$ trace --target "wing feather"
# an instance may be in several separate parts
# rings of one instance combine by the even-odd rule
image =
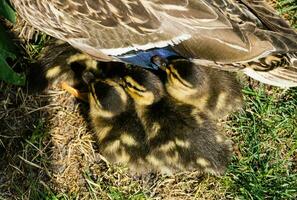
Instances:
[[[150,0],[23,0],[11,0],[22,17],[35,27],[55,37],[68,42],[77,48],[101,60],[111,60],[116,56],[135,50],[144,50],[157,47],[164,47],[170,45],[178,52],[186,57],[191,58],[197,63],[214,63],[220,67],[224,66],[243,67],[242,63],[248,63],[277,53],[285,55],[292,52],[297,52],[297,34],[289,25],[261,0]],[[265,72],[257,72],[257,76],[269,79],[276,78],[276,72],[282,76],[289,75],[291,71],[295,76],[296,72],[287,67],[286,71],[276,69],[264,76]]]
[[[296,30],[295,32],[284,19],[279,16],[273,8],[267,4],[267,1],[263,0],[240,0],[243,4],[249,8],[253,13],[256,16],[271,30],[284,33],[291,34],[296,34]]]

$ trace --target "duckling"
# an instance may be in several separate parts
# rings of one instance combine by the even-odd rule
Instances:
[[[128,165],[132,172],[138,173],[142,173],[146,171],[147,166],[144,159],[146,156],[149,150],[143,126],[136,113],[133,104],[133,102],[122,87],[115,81],[111,79],[104,79],[96,77],[92,72],[87,71],[83,73],[83,78],[90,88],[89,98],[90,110],[90,116],[93,127],[95,131],[100,151],[107,160],[112,163]]]
[[[28,84],[30,91],[42,91],[48,87],[48,85],[55,85],[63,81],[73,86],[77,86],[83,83],[82,79],[81,81],[82,73],[86,67],[92,68],[96,68],[97,62],[92,59],[87,55],[80,52],[65,42],[53,39],[48,42],[38,58],[36,63],[30,68],[28,76]]]
[[[229,141],[225,137],[219,133],[215,124],[210,120],[204,112],[196,113],[199,117],[192,116],[193,106],[182,104],[169,97],[166,92],[160,79],[154,74],[141,68],[134,67],[129,69],[125,77],[123,77],[120,83],[128,94],[131,96],[135,103],[135,107],[137,114],[143,125],[147,136],[148,144],[150,149],[149,153],[146,157],[147,162],[151,164],[154,169],[163,173],[170,174],[182,170],[194,170],[196,169],[214,174],[222,174],[225,170],[231,155],[231,149]]]
[[[90,57],[89,55],[82,53],[67,43],[60,40],[51,39],[46,45],[38,59],[36,64],[30,68],[28,82],[29,89],[31,92],[42,91],[50,85],[59,85],[63,89],[67,91],[77,98],[87,102],[87,98],[88,88],[82,77],[83,72],[87,71],[91,71],[95,74],[100,74],[101,77],[106,76],[110,76],[113,74],[119,74],[122,68],[124,70],[124,64],[116,62],[99,62]],[[116,69],[117,73],[113,73]]]
[[[174,58],[170,60],[165,59],[158,56],[154,56],[151,61],[161,67],[159,68],[166,72],[165,87],[169,95],[181,102],[187,104],[192,105],[206,112],[215,119],[219,119],[224,117],[240,108],[241,108],[243,100],[240,84],[233,75],[227,72],[216,69],[201,67],[183,58]]]

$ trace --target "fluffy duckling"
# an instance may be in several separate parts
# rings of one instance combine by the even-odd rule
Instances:
[[[192,115],[193,106],[182,104],[167,96],[162,83],[158,77],[149,71],[139,68],[131,68],[125,77],[122,79],[121,84],[134,101],[137,114],[141,120],[147,135],[148,143],[150,150],[149,154],[146,156],[146,160],[152,165],[155,170],[169,174],[182,170],[193,170],[198,169],[204,172],[209,172],[215,174],[222,174],[225,170],[230,158],[231,152],[230,144],[222,135],[217,132],[215,124],[210,121],[204,113],[197,113],[198,117]]]
[[[84,72],[83,77],[89,87],[90,92],[89,94],[90,116],[96,135],[99,146],[101,152],[109,162],[127,165],[134,172],[144,172],[147,166],[144,163],[144,159],[148,152],[148,147],[144,130],[142,125],[134,109],[133,102],[122,87],[115,81],[111,79],[103,79],[97,78],[92,72]]]
[[[240,84],[233,75],[227,72],[210,68],[200,67],[191,62],[186,59],[181,58],[169,60],[156,56],[153,58],[153,62],[160,66],[160,68],[166,72],[165,85],[166,90],[172,97],[181,102],[187,104],[192,105],[209,114],[216,119],[222,118],[242,107],[243,102]]]
[[[67,43],[60,40],[53,39],[48,42],[46,46],[43,50],[36,64],[30,69],[28,81],[30,91],[43,91],[49,85],[58,85],[73,95],[77,98],[87,102],[88,87],[82,78],[83,72],[89,71],[103,78],[106,76],[112,77],[114,73],[118,75],[123,73],[124,65],[123,63],[115,62],[99,62],[93,59],[89,56],[77,50]]]
[[[70,86],[78,88],[86,88],[86,86],[81,78],[82,76],[82,72],[88,68],[89,70],[97,68],[97,62],[87,55],[80,52],[68,44],[62,41],[53,39],[54,40],[49,41],[46,46],[41,53],[36,63],[30,69],[28,79],[28,83],[30,91],[42,91],[48,87],[48,85],[56,85],[62,83],[66,83]]]

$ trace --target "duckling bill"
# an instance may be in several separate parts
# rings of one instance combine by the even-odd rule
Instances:
[[[96,70],[98,62],[93,59],[89,56],[75,49],[70,45],[62,41],[54,39],[47,42],[44,48],[38,58],[36,63],[35,63],[29,68],[28,81],[28,88],[31,93],[38,92],[42,92],[50,86],[59,86],[65,89],[77,97],[80,98],[75,90],[75,89],[86,90],[87,88],[86,84],[82,81],[82,74],[86,69],[91,70]]]
[[[40,92],[45,90],[48,86],[53,85],[58,85],[63,89],[67,91],[77,98],[87,102],[88,87],[85,82],[82,78],[85,71],[89,71],[95,74],[99,74],[103,78],[106,76],[112,77],[114,73],[119,75],[124,68],[124,63],[107,62],[99,62],[95,60],[88,55],[77,50],[67,43],[60,40],[52,39],[48,42],[47,42],[38,59],[36,63],[30,68],[28,78],[29,92]]]

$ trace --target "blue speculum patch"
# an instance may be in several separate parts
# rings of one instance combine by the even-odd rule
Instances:
[[[127,53],[123,55],[117,56],[117,58],[118,58],[124,62],[134,65],[157,70],[159,67],[153,63],[151,61],[152,57],[157,56],[159,56],[166,59],[170,57],[182,57],[177,53],[169,46],[168,47],[160,48],[156,48],[147,50],[133,51]]]

